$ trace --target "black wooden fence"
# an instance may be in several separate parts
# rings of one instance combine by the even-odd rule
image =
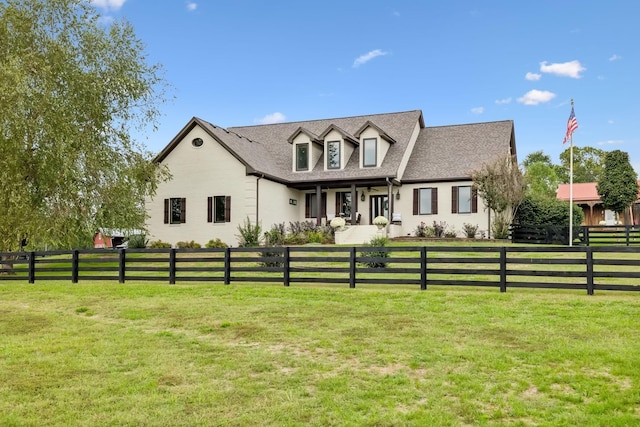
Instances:
[[[51,251],[43,252],[0,253],[0,281],[35,281],[67,280],[73,283],[84,281],[115,281],[121,283],[132,281],[193,282],[218,282],[226,284],[241,282],[263,282],[280,283],[286,286],[297,283],[347,284],[352,288],[362,284],[415,285],[424,290],[433,285],[494,287],[505,293],[508,288],[538,288],[583,289],[591,296],[596,290],[640,291],[640,248],[628,247],[550,247],[546,246],[510,247],[483,246],[467,247],[347,247],[320,247],[229,248],[223,249],[144,249]],[[384,267],[370,268],[371,263],[383,263]]]
[[[622,225],[616,226],[585,226],[575,227],[573,231],[573,244],[586,246],[597,245],[602,245],[631,246],[636,245],[640,246],[640,226]],[[545,244],[559,244],[568,245],[569,241],[569,226],[518,225],[513,225],[510,231],[511,235],[511,242],[516,243]]]
[[[640,226],[630,226],[632,225],[620,226],[583,226],[579,228],[577,236],[581,244],[588,245],[623,245],[627,246],[640,245]]]

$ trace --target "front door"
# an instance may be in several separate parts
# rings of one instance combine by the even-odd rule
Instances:
[[[369,224],[373,224],[373,219],[379,216],[383,216],[388,218],[389,206],[388,199],[388,195],[371,195],[370,198],[370,215]]]

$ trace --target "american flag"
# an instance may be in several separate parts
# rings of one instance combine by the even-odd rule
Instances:
[[[571,112],[568,121],[566,134],[563,141],[563,144],[567,142],[571,136],[574,131],[574,130],[578,128],[578,125],[577,120],[574,113],[574,108],[572,104]]]

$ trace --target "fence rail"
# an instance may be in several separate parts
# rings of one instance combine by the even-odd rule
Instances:
[[[573,231],[573,236],[574,244],[586,246],[600,246],[605,245],[628,246],[640,246],[640,226],[636,225],[599,225],[597,226],[585,226],[575,227]],[[517,224],[512,226],[510,231],[512,243],[545,244],[559,244],[568,245],[569,241],[569,226],[563,226],[523,225]]]
[[[415,285],[424,291],[429,285],[494,287],[505,293],[508,288],[548,288],[585,290],[590,296],[597,290],[640,291],[640,247],[551,247],[547,246],[505,247],[486,246],[464,247],[459,246],[409,247],[332,247],[219,248],[213,249],[123,249],[115,251],[93,249],[88,250],[0,253],[0,281],[35,281],[67,280],[73,283],[84,281],[159,281],[174,284],[178,282],[218,282],[226,284],[241,282],[261,282],[280,283],[286,286],[299,283],[345,284],[352,288],[362,284],[396,284]]]

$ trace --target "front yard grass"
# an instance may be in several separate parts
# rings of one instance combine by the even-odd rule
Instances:
[[[335,286],[308,285],[289,288],[261,284],[205,285],[197,283],[173,285],[131,281],[123,285],[110,282],[72,284],[60,281],[30,284],[0,282],[0,425],[173,425],[287,426],[302,425],[585,425],[627,426],[640,424],[640,300],[635,293],[599,292],[595,297],[565,290],[515,290],[502,295],[494,289],[430,287],[429,292],[417,292],[413,286],[362,285],[356,290]]]

